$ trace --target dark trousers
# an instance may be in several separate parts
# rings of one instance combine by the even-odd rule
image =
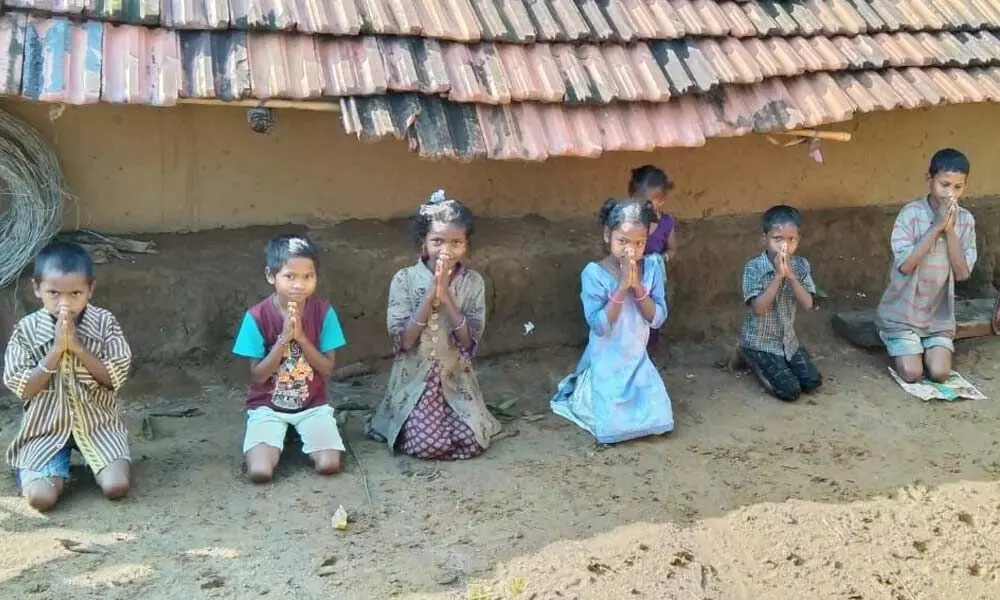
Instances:
[[[783,401],[792,401],[797,400],[802,392],[810,392],[818,388],[822,383],[822,377],[811,360],[805,349],[801,348],[794,354],[790,360],[786,360],[784,356],[750,349],[742,348],[741,350],[748,364],[768,391]]]

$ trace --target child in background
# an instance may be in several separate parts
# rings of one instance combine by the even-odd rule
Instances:
[[[422,253],[418,262],[397,272],[390,285],[387,315],[387,324],[395,355],[385,398],[376,409],[366,427],[369,435],[387,443],[390,448],[418,458],[442,460],[468,459],[483,453],[500,429],[500,424],[487,409],[472,364],[486,322],[485,287],[482,275],[464,265],[473,226],[473,215],[458,200],[446,199],[443,191],[437,191],[420,209],[413,221],[415,240]]]
[[[256,483],[270,482],[283,449],[288,426],[294,427],[302,440],[302,451],[311,457],[317,473],[328,475],[338,472],[344,447],[333,411],[326,398],[326,382],[334,368],[336,351],[346,343],[336,312],[326,301],[313,297],[317,284],[318,249],[310,239],[299,235],[282,235],[271,240],[266,249],[265,277],[276,291],[246,312],[232,351],[235,355],[250,359],[251,383],[247,400],[247,422],[243,450],[248,476]]]
[[[805,349],[799,343],[795,333],[794,322],[797,304],[807,310],[811,309],[816,289],[812,278],[810,264],[805,258],[795,255],[800,238],[801,216],[798,210],[789,206],[780,205],[767,209],[762,218],[762,242],[765,249],[763,253],[747,262],[744,268],[742,283],[743,297],[747,310],[740,337],[740,349],[746,361],[768,391],[783,401],[796,401],[802,392],[810,392],[821,386],[822,378]]]
[[[652,203],[655,213],[655,221],[651,226],[644,250],[644,256],[661,256],[663,261],[664,279],[668,306],[672,306],[673,289],[669,284],[669,264],[676,252],[675,222],[673,217],[664,210],[666,194],[673,188],[673,184],[663,170],[651,165],[644,165],[632,170],[628,188],[629,196],[634,200],[642,202],[648,201]],[[655,348],[659,339],[659,328],[650,329],[649,346],[651,350]]]
[[[8,449],[7,459],[16,470],[20,489],[33,508],[43,512],[54,507],[70,474],[71,449],[78,449],[107,498],[116,499],[127,495],[130,483],[130,461],[126,430],[117,401],[117,393],[129,374],[131,351],[116,318],[108,311],[89,304],[94,288],[93,264],[87,252],[80,245],[54,242],[42,250],[35,260],[33,280],[34,293],[42,302],[43,308],[21,319],[15,327],[5,353],[4,383],[24,404],[24,414],[19,431]]]
[[[975,220],[972,213],[957,204],[965,190],[970,167],[968,159],[958,150],[944,149],[932,156],[928,172],[929,194],[904,206],[898,215],[891,236],[893,259],[888,286],[878,306],[877,326],[899,376],[909,383],[920,381],[926,371],[931,379],[939,382],[947,380],[951,373],[955,321],[954,308],[954,282],[967,280],[977,259]]]
[[[586,430],[602,444],[611,444],[645,436],[662,434],[673,430],[672,406],[664,382],[648,356],[647,344],[650,331],[661,326],[667,317],[663,273],[658,256],[642,256],[651,223],[655,223],[655,211],[651,202],[608,200],[601,209],[599,219],[608,253],[600,262],[591,262],[583,269],[581,296],[584,314],[590,329],[588,345],[574,373],[563,379],[551,403],[552,411]]]

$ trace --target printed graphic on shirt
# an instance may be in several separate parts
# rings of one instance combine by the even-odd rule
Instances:
[[[292,341],[286,348],[275,379],[275,386],[272,398],[273,405],[278,408],[288,410],[297,410],[306,405],[309,399],[309,383],[316,374],[304,355],[299,344]]]

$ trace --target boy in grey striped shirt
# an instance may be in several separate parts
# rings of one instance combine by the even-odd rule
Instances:
[[[116,394],[127,378],[131,362],[131,352],[116,318],[108,311],[89,304],[94,285],[92,261],[86,251],[77,244],[54,243],[43,249],[35,260],[33,281],[35,294],[44,307],[18,321],[6,350],[3,377],[4,384],[24,403],[24,414],[18,433],[7,451],[8,462],[15,468],[22,493],[36,510],[45,511],[55,506],[69,477],[71,450],[77,449],[94,473],[106,497],[116,499],[127,495],[130,482],[130,460],[126,429],[121,417]]]

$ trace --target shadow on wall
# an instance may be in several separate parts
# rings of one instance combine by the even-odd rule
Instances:
[[[99,266],[95,303],[109,308],[119,317],[139,362],[173,363],[226,356],[243,311],[270,291],[263,277],[263,248],[268,239],[279,232],[304,231],[301,227],[265,228],[153,236],[161,254],[134,257],[135,263],[118,262]],[[601,257],[601,238],[594,221],[550,222],[536,217],[513,220],[479,220],[469,262],[487,278],[489,316],[482,354],[582,343],[587,335],[579,303],[579,273],[587,262]],[[388,285],[394,272],[417,259],[405,222],[356,220],[309,232],[324,251],[320,268],[321,290],[340,314],[349,343],[341,361],[386,357],[391,352],[384,322]],[[676,293],[666,336],[687,341],[734,340],[742,314],[739,285],[742,265],[759,250],[759,215],[702,219],[681,223],[682,244],[670,275]],[[889,261],[888,239],[898,207],[841,209],[807,212],[800,253],[811,261],[818,286],[834,301],[874,306],[882,290]],[[976,216],[980,257],[970,281],[959,288],[960,295],[988,296],[1000,278],[1000,207],[992,197],[968,205]],[[12,290],[7,289],[0,306],[0,330],[5,345],[15,318]],[[27,279],[17,287],[21,306],[37,307]],[[524,323],[534,323],[534,331],[526,337]]]

